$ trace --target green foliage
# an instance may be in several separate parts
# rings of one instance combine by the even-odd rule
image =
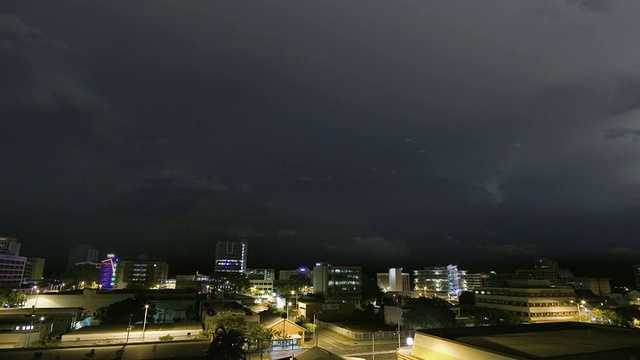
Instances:
[[[92,265],[86,264],[81,265],[77,265],[70,270],[60,275],[60,278],[63,282],[79,286],[83,281],[87,287],[93,283],[97,283],[99,279],[99,269]]]
[[[99,308],[96,312],[96,318],[106,324],[128,324],[131,315],[131,323],[144,322],[145,306],[148,302],[142,298],[137,297],[123,300],[112,304],[108,306]],[[156,313],[155,304],[148,304],[150,305],[147,312],[147,322],[153,322],[153,317]]]
[[[275,292],[283,296],[290,297],[292,291],[300,296],[303,292],[303,289],[307,288],[312,286],[312,280],[308,277],[300,274],[290,275],[290,278],[275,289]]]
[[[215,283],[214,288],[221,289],[225,292],[234,293],[248,293],[250,288],[250,282],[246,276],[240,274],[220,273],[214,273],[211,277],[211,282]]]
[[[11,291],[7,296],[6,301],[9,305],[11,307],[16,307],[20,306],[27,301],[27,295],[20,291]]]
[[[443,300],[439,299],[433,299],[417,298],[411,303],[410,308],[403,316],[403,323],[405,328],[410,329],[422,329],[435,328],[456,327],[457,325],[455,318],[455,314],[449,309],[450,304]]]
[[[205,328],[204,332],[209,335],[211,335],[215,333],[217,329],[222,328],[228,331],[235,330],[243,334],[247,329],[246,319],[242,316],[235,316],[230,313],[219,313],[213,316],[207,316],[205,319]]]
[[[261,324],[258,324],[252,331],[249,335],[250,343],[255,345],[258,350],[262,351],[265,349],[270,349],[272,346],[272,342],[276,336],[276,332],[272,329],[268,328]]]
[[[172,335],[168,334],[167,335],[161,336],[160,335],[159,340],[164,341],[171,341],[175,338]]]
[[[233,360],[246,359],[246,353],[248,346],[248,341],[244,336],[243,332],[234,329],[228,330],[222,327],[218,327],[213,333],[213,338],[207,353],[207,357],[218,360]]]
[[[305,328],[308,334],[314,333],[316,326],[316,325],[309,322],[309,319],[303,316],[301,316],[296,319],[295,323]]]
[[[587,322],[605,325],[608,325],[624,327],[630,327],[631,325],[629,321],[615,311],[611,309],[598,308],[594,308],[588,310],[586,314],[582,314],[581,320]]]
[[[522,324],[522,319],[513,313],[502,310],[496,309],[480,308],[476,308],[470,311],[471,316],[473,316],[475,320],[475,324],[479,326],[509,325],[518,324]]]
[[[4,306],[4,304],[8,304],[8,297],[11,292],[12,291],[10,287],[2,286],[0,286],[0,306]]]
[[[56,337],[50,335],[30,344],[31,347],[57,347],[62,346],[62,341]]]

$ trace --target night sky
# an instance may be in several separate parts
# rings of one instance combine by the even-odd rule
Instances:
[[[223,1],[46,2],[14,1],[0,11],[0,200],[0,234],[20,239],[23,255],[47,257],[47,271],[63,270],[69,248],[83,242],[130,259],[142,253],[169,262],[172,272],[211,271],[215,241],[248,238],[250,267],[292,268],[322,260],[346,265],[422,267],[455,262],[463,268],[490,270],[507,261],[529,266],[535,257],[553,257],[568,264],[593,261],[640,262],[640,85],[640,1],[579,0],[555,1],[467,1],[430,2],[344,1]]]

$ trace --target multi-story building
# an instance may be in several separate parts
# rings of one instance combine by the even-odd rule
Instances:
[[[465,273],[464,278],[466,286],[466,291],[472,291],[476,288],[482,287],[487,285],[490,275],[481,273]]]
[[[411,282],[409,273],[403,273],[401,268],[392,268],[386,273],[377,273],[377,284],[383,291],[388,292],[404,292],[411,291]]]
[[[44,271],[45,259],[43,258],[28,258],[25,264],[25,268],[23,276],[23,280],[42,280]]]
[[[250,290],[254,295],[265,296],[271,296],[274,292],[274,280],[262,279],[250,279]]]
[[[313,271],[310,269],[306,267],[299,267],[299,268],[292,270],[280,270],[278,274],[278,279],[281,280],[289,280],[292,275],[300,276],[304,276],[311,279],[313,275]]]
[[[573,281],[573,275],[571,271],[564,269],[560,269],[557,261],[543,258],[535,260],[533,268],[520,269],[516,270],[516,274],[523,280],[531,279],[534,280],[548,280],[553,285],[567,286]]]
[[[19,287],[22,281],[27,258],[19,255],[21,244],[14,238],[0,237],[0,285],[15,287]]]
[[[467,290],[466,283],[464,277],[466,271],[462,270],[458,270],[457,265],[449,265],[445,266],[427,267],[422,270],[414,270],[414,290],[420,291],[425,295],[431,295],[446,298],[450,298],[459,296],[461,292]]]
[[[80,244],[70,250],[67,263],[67,271],[73,269],[76,264],[80,263],[84,263],[99,264],[99,251],[89,245],[84,244]]]
[[[125,288],[129,286],[140,288],[148,288],[160,289],[167,280],[168,276],[168,270],[169,266],[166,262],[152,261],[119,261],[117,277],[118,288]]]
[[[227,273],[244,274],[246,273],[247,253],[247,240],[240,240],[238,241],[224,241],[216,243],[215,254],[215,261],[214,270],[219,273]]]
[[[118,260],[115,256],[115,254],[108,254],[106,259],[101,261],[98,285],[100,289],[109,290],[116,288],[117,282],[116,274],[118,267]]]
[[[313,272],[313,278],[314,294],[323,295],[327,300],[336,301],[340,301],[359,302],[362,297],[362,271],[360,266],[336,266],[321,262],[315,264]]]
[[[575,277],[573,284],[575,290],[588,290],[599,296],[604,296],[611,293],[610,278],[597,278],[579,277]]]
[[[275,278],[275,270],[273,269],[246,269],[246,273],[245,274],[249,280],[274,280]]]
[[[474,289],[476,306],[482,308],[497,309],[512,313],[521,318],[523,322],[534,323],[571,321],[578,315],[578,309],[575,302],[575,290],[571,287],[552,287],[549,280],[524,280],[508,282],[508,286],[498,287],[483,287]]]

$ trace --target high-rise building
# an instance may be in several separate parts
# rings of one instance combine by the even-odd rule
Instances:
[[[115,288],[117,283],[116,273],[118,266],[118,260],[115,256],[115,254],[108,254],[106,259],[101,261],[101,264],[99,278],[99,288],[101,289],[110,290]]]
[[[411,287],[410,274],[402,272],[402,268],[392,268],[386,273],[377,273],[377,284],[383,291],[388,292],[396,292],[411,291]]]
[[[328,300],[346,301],[359,302],[362,297],[362,271],[360,266],[336,266],[321,262],[315,264],[313,272],[313,278],[314,294],[322,295]]]
[[[99,258],[99,251],[89,245],[84,244],[80,244],[70,250],[67,263],[67,271],[73,269],[76,264],[81,263],[91,263],[96,264],[100,263]]]
[[[291,276],[295,275],[296,276],[303,276],[311,279],[313,275],[313,271],[306,267],[299,267],[299,268],[292,270],[280,270],[278,274],[278,279],[281,280],[289,280]]]
[[[123,261],[125,260],[119,262],[116,276],[117,280],[117,288],[125,288],[128,286],[134,286],[140,288],[154,288],[159,289],[167,281],[169,265],[165,262],[151,261],[143,261],[139,260],[135,261]]]
[[[27,258],[19,255],[21,244],[14,238],[0,237],[0,285],[15,287],[19,287],[22,281]]]
[[[215,263],[214,270],[219,273],[227,273],[244,274],[246,273],[247,253],[247,240],[240,240],[238,241],[224,241],[216,243],[215,254]]]
[[[39,280],[43,279],[45,260],[44,258],[28,258],[25,264],[25,268],[23,276],[23,280]]]
[[[462,270],[458,270],[457,265],[449,265],[447,266],[426,267],[422,270],[414,270],[414,290],[423,292],[425,296],[430,295],[446,298],[457,297],[463,291],[467,290],[465,278],[466,271]]]

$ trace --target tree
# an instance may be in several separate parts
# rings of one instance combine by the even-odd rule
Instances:
[[[96,284],[99,280],[99,274],[100,270],[93,265],[85,264],[76,265],[70,270],[60,275],[60,277],[63,281],[63,282],[75,285],[78,287],[89,286],[92,284]]]
[[[218,327],[213,333],[213,338],[207,353],[208,357],[217,360],[233,360],[246,359],[246,349],[248,345],[248,341],[243,332],[235,329],[228,330],[223,327]]]
[[[4,286],[0,286],[0,306],[4,307],[5,304],[9,305],[8,304],[8,297],[12,290],[11,289],[11,288]]]
[[[261,352],[261,356],[265,348],[269,350],[272,346],[272,343],[277,333],[272,329],[268,328],[261,324],[258,324],[252,331],[249,336],[251,343],[255,343],[257,349]]]
[[[295,323],[305,328],[307,334],[311,334],[315,332],[316,325],[310,322],[309,323],[309,319],[303,316],[301,316],[296,319]]]
[[[144,323],[145,305],[149,305],[147,312],[147,322],[153,322],[153,318],[157,311],[154,304],[149,304],[144,298],[135,297],[116,302],[104,307],[99,308],[96,312],[96,318],[101,321],[108,324],[128,324],[131,315],[131,320],[133,323],[142,321]]]
[[[20,291],[16,291],[14,290],[9,293],[6,300],[10,307],[15,307],[20,306],[26,302],[27,300],[27,295],[24,293]]]
[[[476,308],[472,310],[471,309],[470,314],[474,317],[476,325],[484,326],[505,325],[521,324],[523,320],[513,313],[502,310],[497,309],[481,308]]]
[[[403,316],[403,323],[405,328],[414,329],[420,329],[452,327],[457,326],[454,313],[449,308],[450,304],[443,300],[439,299],[434,299],[418,298],[411,302],[410,308]]]
[[[215,333],[217,329],[222,328],[227,331],[236,330],[240,332],[240,333],[244,333],[247,329],[246,319],[242,316],[236,316],[230,313],[221,312],[212,316],[206,316],[205,321],[205,328],[204,332],[211,335]]]

